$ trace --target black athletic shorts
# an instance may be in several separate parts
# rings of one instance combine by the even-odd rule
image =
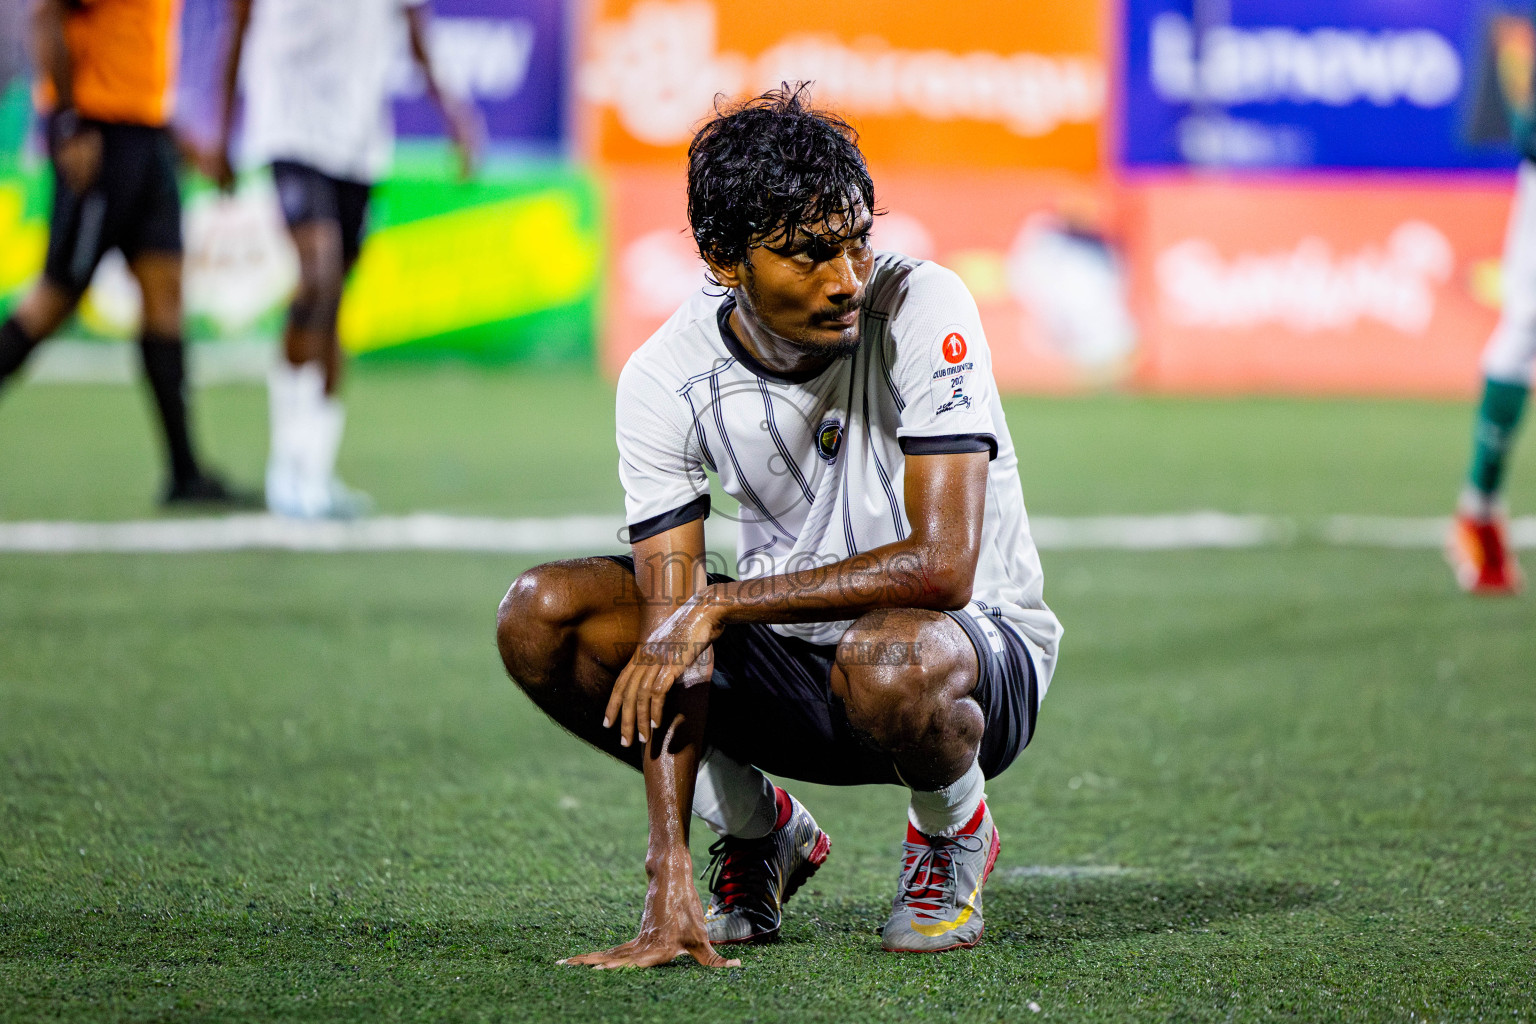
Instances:
[[[145,252],[179,254],[183,251],[179,189],[176,174],[177,157],[174,142],[168,130],[149,126],[82,121],[82,127],[98,130],[102,138],[102,162],[96,182],[81,196],[65,185],[54,163],[54,190],[44,274],[49,281],[74,294],[83,293],[104,254],[116,247],[130,260]]]
[[[305,164],[281,160],[273,162],[271,168],[275,186],[285,220],[290,228],[314,221],[333,221],[339,225],[345,263],[349,268],[359,256],[365,231],[371,188],[369,184],[335,178]]]
[[[826,785],[901,784],[888,755],[867,745],[854,734],[840,699],[831,691],[830,678],[838,647],[783,636],[763,624],[729,625],[713,645],[715,662],[705,742],[738,761],[784,777]],[[1021,637],[997,616],[988,614],[997,628],[984,630],[965,611],[948,613],[972,641],[980,668],[974,695],[986,722],[978,760],[985,776],[992,779],[1010,766],[1032,738],[1039,700],[1036,671],[1031,656]],[[632,556],[608,556],[633,573]],[[728,582],[731,577],[710,573],[709,583]]]

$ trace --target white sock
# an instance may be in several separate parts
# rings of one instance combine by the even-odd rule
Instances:
[[[1465,486],[1458,499],[1458,511],[1481,521],[1488,521],[1502,511],[1499,495],[1484,493],[1470,486]]]
[[[738,763],[714,748],[709,748],[700,761],[693,801],[693,812],[717,835],[746,839],[762,838],[772,831],[777,819],[775,785],[758,769]]]
[[[319,397],[323,396],[323,373],[317,363],[295,367],[282,358],[269,371],[270,448],[266,474],[266,490],[269,507],[288,512],[296,511],[299,505],[306,436],[310,430],[311,411]]]
[[[918,831],[929,836],[953,835],[971,819],[984,799],[985,778],[978,763],[973,762],[970,768],[956,781],[935,791],[912,790],[909,807],[909,820]]]
[[[316,511],[322,511],[330,506],[335,468],[345,422],[345,413],[342,404],[333,397],[325,395],[322,388],[310,413],[308,435],[305,440],[302,487],[306,502],[313,502]]]

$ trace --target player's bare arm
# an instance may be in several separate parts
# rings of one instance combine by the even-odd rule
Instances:
[[[649,657],[636,657],[616,682],[605,716],[605,725],[617,725],[623,746],[659,728],[668,692],[730,623],[786,623],[854,619],[878,609],[913,608],[941,611],[962,608],[970,599],[979,546],[987,478],[987,453],[948,454],[907,456],[904,500],[913,531],[906,539],[821,567],[744,581],[715,584],[698,590],[648,634]]]
[[[477,168],[484,143],[485,130],[482,119],[474,105],[446,90],[435,68],[429,47],[430,31],[430,9],[428,4],[421,4],[406,9],[410,52],[423,77],[428,94],[441,111],[458,154],[461,178],[468,180]]]
[[[692,803],[708,702],[709,657],[697,658],[670,701],[656,711],[656,727],[644,731],[641,767],[645,781],[649,826],[649,842],[646,863],[648,886],[638,937],[621,946],[569,958],[566,963],[600,968],[656,966],[686,954],[704,966],[740,966],[716,953],[708,940],[702,907],[693,883],[693,867],[688,845]],[[706,583],[702,521],[695,521],[633,544],[641,635],[649,638],[637,646],[631,666],[668,658],[666,626]]]
[[[69,5],[66,0],[33,0],[31,25],[33,57],[39,70],[52,85],[56,98],[56,110],[74,109],[72,64],[65,37],[64,27]]]
[[[229,0],[229,27],[220,80],[221,93],[216,135],[205,157],[204,173],[227,193],[234,188],[236,178],[229,156],[230,142],[232,137],[239,69],[252,9],[252,0]]]
[[[35,0],[32,11],[31,26],[32,53],[37,66],[52,85],[56,97],[55,112],[49,123],[49,144],[65,183],[78,195],[87,191],[96,180],[102,160],[102,140],[99,132],[81,123],[74,109],[72,62],[66,42],[64,27],[69,6],[66,0]]]

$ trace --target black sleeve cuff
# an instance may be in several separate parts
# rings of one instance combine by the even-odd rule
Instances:
[[[708,517],[710,510],[710,495],[704,494],[678,508],[641,521],[628,526],[629,540],[631,544],[650,538],[687,523]]]
[[[900,447],[905,455],[929,455],[988,452],[990,461],[996,458],[998,450],[996,438],[992,434],[978,433],[967,433],[937,436],[908,436],[900,438]]]

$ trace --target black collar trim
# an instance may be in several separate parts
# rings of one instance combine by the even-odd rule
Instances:
[[[781,384],[803,384],[818,378],[840,360],[834,360],[826,366],[819,369],[789,373],[775,371],[765,366],[746,349],[730,326],[729,318],[736,305],[734,295],[727,295],[717,310],[717,320],[721,337],[727,349],[742,365],[759,378]]]

